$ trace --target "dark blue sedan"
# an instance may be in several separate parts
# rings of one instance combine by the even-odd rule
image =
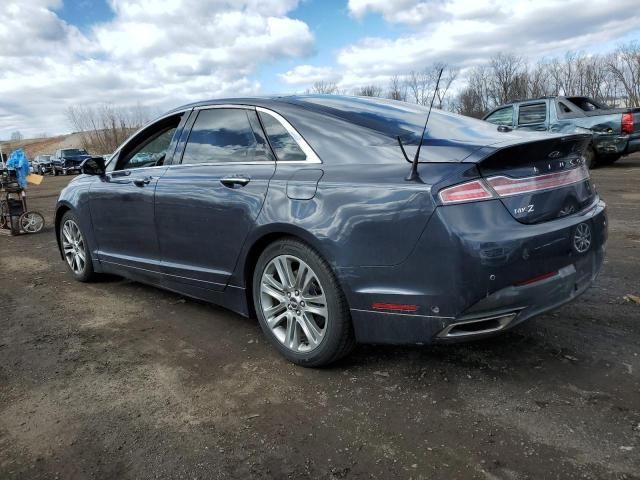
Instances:
[[[138,131],[118,149],[106,166],[102,158],[91,158],[83,164],[83,175],[73,180],[59,196],[55,225],[60,252],[74,278],[87,282],[100,273],[116,274],[221,305],[245,316],[256,316],[269,340],[287,359],[305,366],[327,365],[347,354],[356,342],[422,344],[479,338],[509,329],[531,317],[573,300],[591,285],[602,264],[607,236],[606,208],[591,184],[583,156],[591,137],[584,135],[555,135],[517,131],[449,113],[433,111],[423,138],[426,111],[420,106],[395,101],[335,96],[291,96],[204,101],[175,109]],[[409,175],[411,159],[422,137],[423,143],[416,176]]]

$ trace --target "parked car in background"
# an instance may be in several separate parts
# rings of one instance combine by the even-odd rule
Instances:
[[[568,133],[588,132],[592,135],[592,139],[585,153],[586,162],[589,168],[599,165],[611,164],[621,157],[640,150],[640,108],[610,108],[588,97],[573,97],[553,96],[514,102],[497,107],[484,117],[485,121],[515,129]]]
[[[47,173],[52,173],[53,168],[52,165],[52,155],[37,155],[32,162],[33,169],[35,173],[43,175]]]
[[[287,359],[307,367],[329,364],[349,352],[355,342],[405,344],[460,341],[495,334],[576,298],[591,285],[603,262],[607,232],[605,206],[592,186],[583,156],[592,136],[584,134],[546,134],[522,131],[503,133],[487,122],[440,111],[432,111],[415,177],[409,175],[410,167],[399,142],[411,157],[422,140],[425,112],[422,106],[389,100],[328,95],[212,100],[180,107],[141,129],[118,149],[106,167],[101,157],[85,161],[82,175],[60,193],[54,221],[61,256],[74,279],[87,282],[100,272],[116,274],[222,305],[243,315],[256,315],[266,336]]]
[[[52,160],[52,164],[53,174],[56,175],[61,174],[66,175],[70,173],[80,173],[80,166],[85,159],[92,157],[83,149],[69,148],[67,149],[62,149],[56,150]]]

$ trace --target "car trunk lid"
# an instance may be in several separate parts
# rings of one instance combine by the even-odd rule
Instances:
[[[500,199],[511,215],[521,223],[530,224],[548,221],[576,213],[592,204],[596,196],[595,190],[590,182],[588,170],[584,163],[584,153],[591,138],[587,135],[572,135],[570,136],[554,136],[529,142],[513,144],[502,147],[478,163],[478,168],[486,183]]]

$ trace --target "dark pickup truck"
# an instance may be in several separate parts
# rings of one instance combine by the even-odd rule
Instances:
[[[61,174],[66,175],[70,173],[80,173],[82,162],[91,156],[83,149],[70,148],[68,149],[60,149],[56,151],[51,161],[53,173],[55,175]]]
[[[485,121],[511,128],[564,133],[590,133],[593,139],[585,155],[587,164],[591,168],[597,165],[615,163],[620,157],[640,150],[640,108],[609,108],[588,97],[573,97],[553,96],[514,102],[497,107],[484,117]]]

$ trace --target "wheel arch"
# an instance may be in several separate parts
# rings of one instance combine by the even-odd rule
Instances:
[[[58,205],[56,209],[55,216],[54,224],[57,246],[58,244],[58,251],[60,255],[61,259],[64,259],[60,242],[60,229],[62,219],[65,213],[72,210],[72,206],[64,202]]]
[[[312,248],[330,264],[335,274],[334,263],[328,251],[317,238],[307,231],[301,228],[292,225],[284,224],[279,225],[273,225],[266,228],[258,229],[247,243],[244,254],[242,255],[243,263],[236,268],[237,274],[234,282],[229,282],[244,286],[245,290],[248,314],[251,318],[255,318],[256,314],[253,298],[253,278],[257,261],[264,250],[270,245],[278,240],[287,239],[297,240],[307,245]]]

